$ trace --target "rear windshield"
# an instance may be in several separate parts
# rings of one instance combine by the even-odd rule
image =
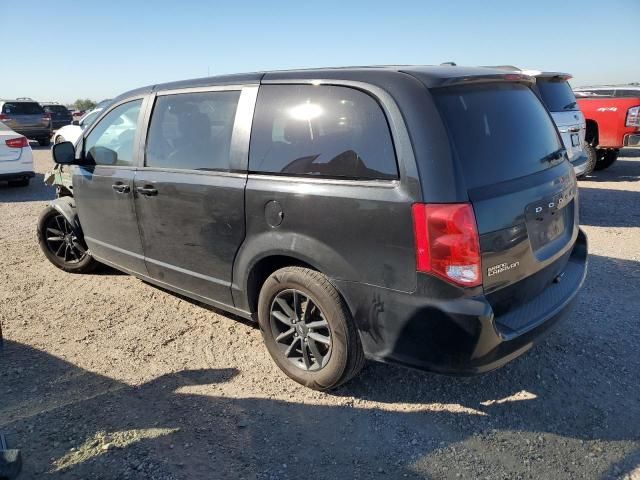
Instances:
[[[565,111],[578,110],[575,96],[568,82],[561,80],[537,79],[536,86],[540,95],[550,112],[560,112]]]
[[[3,105],[2,113],[7,114],[19,115],[38,114],[43,114],[43,109],[39,104],[35,102],[8,102]]]
[[[66,107],[61,105],[50,105],[44,107],[45,111],[52,113],[60,113],[65,114],[69,113]]]
[[[521,84],[496,84],[491,84],[454,87],[433,90],[433,96],[449,133],[453,149],[462,168],[468,188],[476,188],[532,174],[550,167],[551,163],[541,160],[562,147],[553,122],[541,102],[531,89]]]

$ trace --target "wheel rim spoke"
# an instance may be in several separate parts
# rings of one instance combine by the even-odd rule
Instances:
[[[309,329],[311,330],[323,328],[328,328],[328,323],[323,319],[317,321],[311,322],[306,324]]]
[[[315,332],[310,332],[308,335],[311,339],[323,344],[328,345],[330,345],[330,337],[319,334]]]
[[[295,314],[295,313],[284,299],[280,298],[277,298],[276,301],[283,311],[289,318],[289,319],[294,318]]]
[[[276,341],[279,342],[291,336],[295,333],[295,329],[293,328],[290,329],[282,333],[276,337]]]
[[[315,341],[313,338],[309,337],[307,339],[307,344],[311,353],[313,356],[316,363],[320,366],[322,366],[324,356],[321,354]]]
[[[272,316],[284,324],[288,326],[292,325],[291,319],[281,312],[277,311],[272,311]]]

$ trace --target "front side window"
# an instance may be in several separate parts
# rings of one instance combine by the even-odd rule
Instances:
[[[146,157],[145,166],[150,167],[210,171],[230,169],[230,152],[233,129],[240,91],[219,91],[215,92],[191,93],[159,96],[156,101],[150,123],[146,147]]]
[[[394,179],[399,177],[393,144],[384,112],[375,100],[365,93],[348,87],[300,85],[267,85],[260,87],[251,135],[249,169],[253,172],[312,176],[330,178],[373,179]]]
[[[108,165],[129,166],[133,165],[134,158],[134,144],[142,100],[135,100],[121,105],[112,110],[104,117],[100,121],[90,133],[85,140],[86,163],[90,165]]]

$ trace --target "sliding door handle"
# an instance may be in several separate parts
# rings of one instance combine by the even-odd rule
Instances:
[[[148,187],[137,187],[136,190],[137,193],[142,195],[149,196],[154,196],[158,194],[158,190],[154,188],[150,187],[146,186]]]
[[[112,185],[112,187],[117,193],[121,193],[125,194],[130,192],[130,186],[126,184],[121,183],[117,183]]]

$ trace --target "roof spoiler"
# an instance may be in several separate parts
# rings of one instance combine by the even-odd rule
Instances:
[[[527,74],[514,72],[515,73],[506,73],[502,74],[498,73],[491,73],[448,78],[443,80],[431,88],[449,87],[451,86],[464,85],[501,82],[508,83],[518,83],[535,84],[535,78]]]

